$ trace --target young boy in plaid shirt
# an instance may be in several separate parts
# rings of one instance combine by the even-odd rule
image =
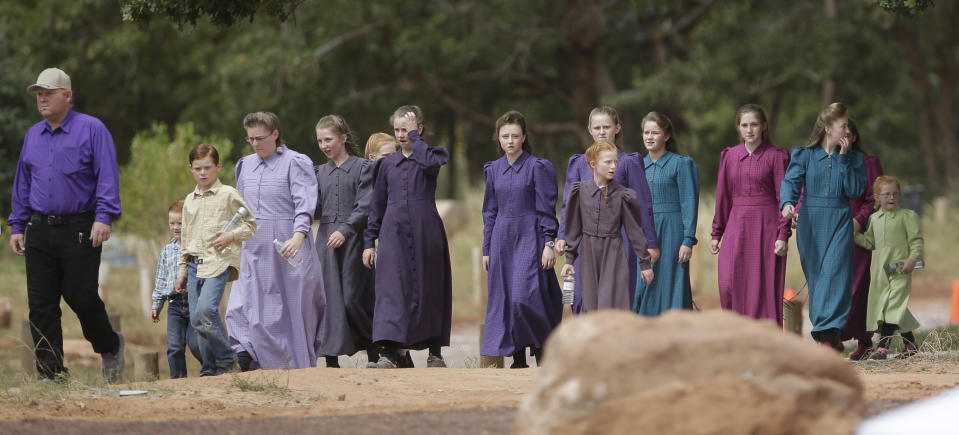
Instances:
[[[185,350],[188,345],[195,358],[200,359],[195,332],[190,324],[188,299],[186,294],[176,292],[174,287],[178,271],[178,264],[180,256],[179,240],[181,236],[183,200],[179,200],[172,204],[168,211],[168,221],[170,230],[173,237],[168,244],[164,246],[160,254],[156,273],[155,286],[152,296],[152,304],[151,317],[154,323],[159,323],[159,316],[165,301],[169,301],[169,307],[167,319],[167,353],[171,378],[181,378],[187,376]]]

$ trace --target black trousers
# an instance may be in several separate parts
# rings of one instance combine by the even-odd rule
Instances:
[[[89,238],[94,216],[69,218],[53,224],[36,214],[28,224],[25,236],[26,248],[25,252],[28,294],[29,317],[39,373],[43,376],[51,378],[64,371],[60,300],[62,298],[78,317],[84,337],[90,342],[97,353],[114,352],[119,348],[119,341],[109,322],[105,307],[98,294],[98,273],[102,247],[94,248]]]

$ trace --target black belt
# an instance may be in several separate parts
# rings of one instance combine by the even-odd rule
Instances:
[[[168,294],[167,298],[169,301],[173,301],[182,299],[186,299],[187,295],[188,294],[174,293],[169,295]]]
[[[60,226],[70,224],[75,224],[90,223],[95,217],[95,212],[91,211],[72,215],[53,216],[55,215],[45,215],[38,213],[34,213],[31,218],[31,222],[45,224],[49,226]]]

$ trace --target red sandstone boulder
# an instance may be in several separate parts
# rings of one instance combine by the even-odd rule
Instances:
[[[600,311],[563,322],[546,343],[544,364],[523,401],[517,419],[518,434],[668,434],[851,434],[862,417],[863,387],[854,369],[834,352],[782,331],[769,322],[759,322],[726,312],[669,312],[657,318],[646,318],[622,311]]]

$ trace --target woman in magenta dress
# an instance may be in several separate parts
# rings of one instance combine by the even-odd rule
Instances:
[[[558,225],[555,212],[557,187],[555,171],[550,161],[533,156],[527,136],[525,119],[519,111],[509,111],[497,120],[495,139],[504,154],[500,159],[487,163],[484,167],[486,186],[483,205],[484,234],[483,253],[483,264],[488,273],[488,300],[481,356],[513,356],[512,368],[527,368],[525,349],[529,347],[537,362],[541,364],[541,350],[549,334],[560,322],[562,315],[561,293],[553,267],[556,259],[553,247]]]
[[[716,190],[716,209],[713,222],[712,239],[709,249],[712,254],[719,254],[718,279],[721,304],[723,308],[756,319],[768,319],[782,326],[782,300],[785,276],[787,241],[791,234],[790,221],[782,217],[778,209],[780,188],[789,160],[789,152],[770,144],[767,119],[763,110],[759,105],[747,104],[737,111],[736,124],[742,143],[722,151]]]
[[[868,302],[868,294],[870,283],[870,274],[871,252],[856,245],[853,252],[854,269],[853,273],[852,302],[848,319],[842,331],[842,340],[856,339],[858,343],[857,348],[849,357],[853,360],[861,360],[867,358],[872,352],[872,332],[866,331],[866,313]],[[882,168],[879,160],[876,156],[867,155],[863,152],[867,178],[865,191],[862,196],[850,199],[850,211],[854,220],[853,225],[856,233],[864,233],[869,219],[875,208],[875,201],[873,193],[873,184],[877,178],[883,174]],[[848,126],[850,132],[849,139],[854,150],[862,151],[859,133],[856,125],[850,118]]]

